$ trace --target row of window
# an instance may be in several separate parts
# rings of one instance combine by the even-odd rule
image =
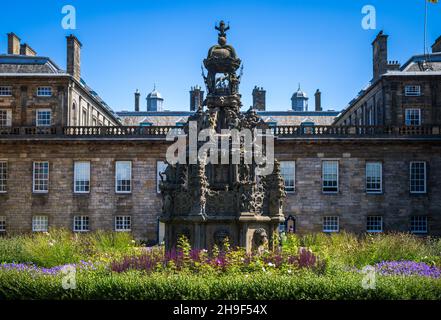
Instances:
[[[410,232],[417,234],[424,234],[428,232],[428,221],[427,216],[412,216],[410,220]],[[330,233],[340,232],[340,218],[337,216],[327,216],[323,218],[323,232]],[[383,216],[368,216],[366,223],[366,231],[372,233],[378,233],[383,232]]]
[[[43,87],[38,87],[36,91],[37,96],[42,97],[51,97],[53,94],[52,87],[49,87],[45,86]],[[0,96],[12,96],[12,86],[0,86]]]
[[[115,167],[116,167],[115,182],[115,191],[118,193],[130,193],[132,190],[132,168],[131,161],[117,161]],[[90,162],[86,161],[76,161],[74,164],[74,193],[90,193]],[[47,193],[49,189],[49,161],[35,161],[33,164],[33,193]],[[8,163],[5,161],[0,161],[0,192],[7,192],[8,168]]]
[[[36,126],[51,126],[52,124],[52,113],[51,109],[37,109],[35,115],[35,122]],[[8,127],[12,125],[12,111],[9,109],[0,109],[0,127]]]
[[[335,160],[324,160],[322,163],[322,189],[323,193],[339,193],[339,161]],[[409,187],[410,193],[427,193],[426,181],[427,177],[426,166],[426,161],[411,161],[409,167]],[[365,169],[365,187],[366,193],[375,194],[379,194],[383,193],[383,183],[382,162],[367,162]],[[285,183],[285,190],[288,192],[295,192],[295,183],[296,177],[295,173],[296,165],[296,161],[281,161],[281,173]]]
[[[32,216],[32,232],[47,232],[49,227],[49,221],[48,216],[41,215],[39,216]],[[89,231],[89,223],[90,219],[89,216],[75,216],[73,219],[73,231],[78,232],[85,232]],[[115,216],[114,223],[114,227],[115,231],[131,231],[131,216]],[[6,216],[0,216],[0,232],[6,232]]]
[[[339,193],[339,160],[322,160],[322,193]],[[409,184],[410,193],[421,194],[427,192],[426,182],[427,178],[426,161],[410,161]],[[382,162],[367,162],[365,170],[365,189],[367,193],[374,194],[379,194],[383,193],[383,183]],[[130,193],[132,190],[132,161],[116,161],[115,166],[115,192],[120,193]],[[89,193],[91,188],[91,166],[89,161],[74,161],[74,193]],[[33,192],[40,193],[44,193],[48,192],[49,184],[49,161],[35,161],[33,164]],[[281,173],[284,180],[286,192],[295,192],[296,170],[296,161],[281,161]],[[8,165],[7,161],[0,161],[0,192],[7,192],[8,169]],[[160,173],[165,171],[166,165],[163,161],[157,161],[157,192],[159,192]]]

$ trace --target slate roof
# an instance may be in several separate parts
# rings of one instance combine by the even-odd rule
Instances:
[[[122,112],[117,112],[123,125],[134,126],[145,124],[148,124],[156,126],[176,126],[176,124],[187,120],[189,116],[194,112],[180,111],[143,112],[130,112],[124,111]],[[277,125],[300,125],[307,118],[311,120],[316,125],[331,125],[339,113],[334,111],[310,112],[282,111],[259,111],[257,112],[265,122],[276,122]]]
[[[66,74],[66,72],[62,70],[52,61],[46,57],[33,56],[15,55],[8,55],[2,54],[0,57],[0,73],[15,74],[15,73],[24,74]]]
[[[0,54],[0,76],[70,76],[67,72],[63,70],[48,57],[18,55]],[[117,116],[111,108],[107,104],[93,89],[89,87],[83,79],[81,79],[80,83],[84,90],[96,100],[101,106],[104,109],[108,112],[117,120]]]

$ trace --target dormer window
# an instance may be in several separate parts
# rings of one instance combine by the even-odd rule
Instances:
[[[421,86],[417,85],[409,85],[405,86],[405,96],[421,96]]]
[[[52,88],[50,87],[38,87],[37,90],[37,96],[42,97],[51,97],[52,95]]]

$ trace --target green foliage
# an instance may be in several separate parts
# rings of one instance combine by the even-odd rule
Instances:
[[[358,299],[428,299],[441,300],[441,280],[418,277],[379,277],[375,289],[367,290],[361,286],[362,275],[348,272],[322,276],[306,271],[291,275],[271,275],[260,273],[248,277],[242,274],[218,276],[214,275],[199,276],[186,274],[170,275],[159,273],[147,276],[139,272],[134,271],[118,274],[114,274],[104,271],[86,271],[77,273],[77,288],[72,290],[63,290],[61,283],[61,276],[36,275],[24,272],[10,271],[0,273],[0,299],[146,299],[150,300],[169,299],[183,299],[202,300],[213,299],[222,300],[226,299],[239,300],[251,299],[274,300],[307,300],[316,299],[335,300]]]
[[[390,234],[368,235],[360,237],[346,233],[332,234],[287,235],[281,238],[280,250],[273,252],[266,251],[259,255],[249,255],[242,249],[231,249],[227,239],[220,249],[216,245],[211,252],[193,250],[185,236],[178,240],[178,250],[184,260],[171,260],[165,264],[159,259],[155,260],[150,272],[132,270],[119,272],[110,271],[111,263],[143,256],[164,257],[164,248],[147,249],[136,246],[129,233],[116,233],[100,232],[77,234],[64,230],[54,230],[47,233],[39,233],[0,239],[0,262],[31,262],[42,267],[50,267],[71,263],[77,263],[81,260],[102,262],[97,270],[77,270],[77,289],[65,291],[62,287],[62,274],[53,275],[30,271],[0,269],[0,299],[284,299],[441,299],[441,279],[415,276],[377,276],[376,286],[374,290],[363,289],[361,285],[363,274],[349,270],[384,261],[409,260],[441,266],[441,239],[421,238],[408,234]],[[310,266],[305,268],[300,265]]]
[[[136,252],[135,244],[130,234],[126,233],[121,233],[101,232],[78,234],[62,229],[52,229],[48,232],[6,238],[0,239],[0,262],[32,263],[38,266],[45,267],[51,267],[71,263],[76,263],[82,260],[102,260],[111,259]]]
[[[309,248],[320,257],[326,261],[329,269],[338,269],[349,266],[362,267],[368,265],[372,265],[384,261],[410,260],[418,262],[424,262],[435,265],[441,266],[441,240],[420,238],[414,235],[402,233],[384,234],[371,234],[358,237],[352,234],[344,232],[330,235],[321,233],[304,235],[306,236],[289,235],[283,245],[283,250],[287,252],[297,250],[299,246]]]

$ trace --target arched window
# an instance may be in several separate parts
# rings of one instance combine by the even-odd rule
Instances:
[[[285,232],[288,233],[296,233],[296,220],[294,216],[290,215],[286,218],[285,223]]]

